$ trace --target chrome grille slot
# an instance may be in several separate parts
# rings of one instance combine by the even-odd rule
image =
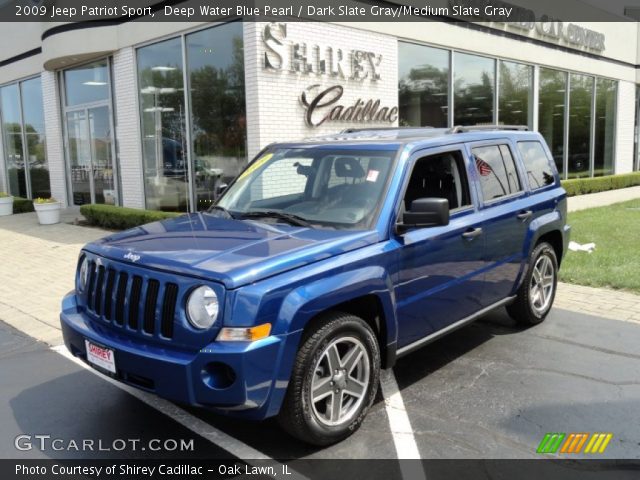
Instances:
[[[136,330],[138,329],[138,324],[140,305],[140,301],[142,286],[142,278],[139,276],[134,276],[133,278],[130,295],[129,296],[129,310],[128,325],[131,329]]]
[[[119,325],[124,325],[124,319],[125,303],[126,293],[128,281],[128,274],[122,271],[119,275],[117,292],[116,297],[115,322]]]
[[[171,283],[167,283],[165,289],[162,308],[161,329],[161,336],[168,338],[173,338],[173,328],[178,292],[178,285]]]
[[[153,279],[148,281],[147,286],[146,297],[144,311],[144,319],[143,328],[146,333],[153,334],[155,329],[156,315],[156,306],[158,297],[159,287],[160,285],[158,281]]]
[[[98,268],[97,283],[96,282],[95,297],[94,312],[100,317],[102,310],[103,290],[104,284],[105,268],[101,264]]]
[[[112,312],[113,314],[114,290],[114,286],[116,275],[116,271],[112,268],[107,269],[107,278],[105,290],[105,295],[104,316],[107,321],[112,321],[113,317]]]

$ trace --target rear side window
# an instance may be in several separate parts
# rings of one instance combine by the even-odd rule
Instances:
[[[513,157],[507,145],[493,145],[489,146],[477,147],[472,149],[476,168],[478,172],[484,200],[489,201],[513,194],[523,190],[522,189]]]
[[[541,143],[537,141],[518,142],[518,148],[522,157],[530,187],[533,190],[554,184],[555,180],[551,164],[547,156]]]

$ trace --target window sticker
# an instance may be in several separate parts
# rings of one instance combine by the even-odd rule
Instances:
[[[272,152],[261,157],[252,163],[240,176],[238,180],[242,180],[249,175],[259,168],[274,156]]]
[[[374,170],[370,169],[367,174],[366,181],[371,182],[376,182],[380,172],[378,170]]]

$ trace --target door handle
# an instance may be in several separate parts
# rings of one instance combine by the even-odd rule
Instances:
[[[521,211],[517,216],[518,219],[523,221],[529,219],[532,215],[533,212],[530,210],[523,210],[525,211]]]
[[[462,237],[466,239],[473,239],[481,235],[483,232],[482,228],[478,227],[477,228],[469,229],[462,234]]]

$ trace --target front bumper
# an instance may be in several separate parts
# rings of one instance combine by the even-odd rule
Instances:
[[[143,338],[130,337],[89,319],[79,310],[74,293],[64,298],[60,318],[65,345],[73,355],[86,361],[85,339],[97,344],[114,350],[116,373],[111,376],[130,385],[150,391],[162,397],[179,403],[210,408],[229,414],[254,419],[261,419],[277,413],[288,381],[279,378],[281,353],[289,340],[294,340],[295,335],[272,336],[255,342],[213,342],[196,352],[145,343]],[[210,367],[212,363],[222,364],[230,368],[235,378],[231,383],[227,374],[221,383],[214,378],[219,369]]]

